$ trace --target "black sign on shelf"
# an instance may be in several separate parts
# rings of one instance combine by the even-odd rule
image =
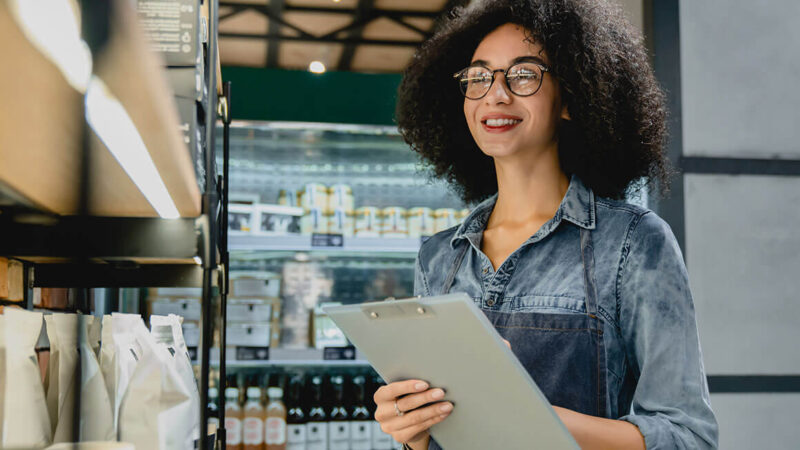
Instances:
[[[316,233],[312,234],[311,243],[312,247],[344,247],[344,236],[340,234],[323,234]]]
[[[323,353],[323,360],[355,360],[356,350],[354,346],[347,346],[343,347],[325,347]]]
[[[265,360],[269,360],[269,347],[259,347],[237,346],[236,349],[236,359],[242,361]]]

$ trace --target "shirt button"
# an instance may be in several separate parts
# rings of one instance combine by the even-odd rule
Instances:
[[[488,267],[484,267],[482,272],[484,273],[482,274],[487,274],[489,270]]]
[[[487,300],[487,305],[490,306],[490,307],[495,305],[495,303],[496,303],[494,298],[491,298]]]

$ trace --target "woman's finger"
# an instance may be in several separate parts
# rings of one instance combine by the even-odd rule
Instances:
[[[398,400],[397,401],[398,409],[405,413],[416,409],[424,405],[437,401],[441,401],[444,397],[445,394],[443,390],[439,388],[435,388],[421,393],[408,395]]]
[[[426,419],[419,423],[396,431],[392,436],[397,442],[404,443],[408,442],[427,430],[432,426],[445,420],[449,416],[450,411],[445,412],[441,410],[439,404],[426,408],[426,409],[430,408],[432,415],[427,417]]]
[[[409,412],[401,416],[397,416],[388,420],[381,422],[383,430],[389,434],[393,434],[408,428],[416,427],[421,424],[442,414],[448,414],[453,410],[453,405],[448,402],[440,402],[435,404]]]
[[[406,380],[403,381],[391,383],[381,387],[376,391],[373,398],[376,404],[381,403],[379,402],[393,401],[398,397],[411,393],[420,392],[428,389],[428,384],[421,380]]]

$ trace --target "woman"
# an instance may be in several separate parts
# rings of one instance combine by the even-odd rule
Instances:
[[[417,260],[415,294],[426,296],[459,291],[469,294],[489,318],[556,409],[558,415],[582,448],[716,448],[718,427],[710,405],[687,274],[678,245],[668,225],[653,212],[621,201],[632,187],[658,183],[665,193],[670,172],[666,158],[664,97],[656,83],[639,36],[615,8],[599,0],[502,0],[482,2],[452,18],[420,49],[407,70],[399,91],[398,121],[405,140],[431,164],[437,175],[451,182],[467,202],[482,201],[460,226],[437,234],[422,246]],[[444,392],[420,379],[387,384],[375,393],[376,417],[384,430],[409,449],[439,448],[426,431],[446,419],[453,409]]]

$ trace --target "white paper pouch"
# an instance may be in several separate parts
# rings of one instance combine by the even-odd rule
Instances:
[[[87,321],[75,314],[54,314],[45,319],[51,346],[50,364],[48,372],[47,398],[51,416],[55,410],[57,420],[53,433],[53,443],[73,441],[74,405],[76,395],[81,395],[80,424],[79,423],[80,440],[92,441],[115,440],[112,412],[105,384],[96,356],[89,343]],[[81,381],[76,385],[75,380],[77,364],[81,364]],[[75,392],[77,386],[80,392]]]
[[[138,324],[144,327],[141,317],[137,314],[126,314],[114,313],[103,317],[102,336],[102,342],[100,350],[100,366],[105,382],[112,410],[114,432],[117,436],[118,430],[119,410],[123,398],[143,351],[141,345],[136,341],[134,333]]]
[[[168,351],[172,357],[170,362],[180,376],[186,391],[191,400],[191,430],[186,435],[188,445],[194,446],[194,442],[200,437],[200,396],[187,347],[184,340],[181,326],[183,319],[177,315],[171,314],[167,316],[150,315],[151,332],[157,343]]]
[[[6,308],[0,319],[0,448],[42,448],[51,442],[51,426],[46,406],[45,395],[35,352],[35,348],[42,326],[42,314],[21,310]]]
[[[137,449],[170,450],[190,450],[194,448],[190,438],[193,427],[200,420],[195,420],[197,408],[193,407],[191,396],[174,362],[174,358],[165,346],[158,343],[141,321],[134,328],[135,339],[142,347],[142,356],[137,365],[122,401],[119,414],[119,434],[120,440],[133,443]]]
[[[88,334],[89,342],[90,346],[98,359],[99,357],[99,352],[101,344],[101,334],[102,326],[101,317],[93,316],[84,316],[88,323]]]

